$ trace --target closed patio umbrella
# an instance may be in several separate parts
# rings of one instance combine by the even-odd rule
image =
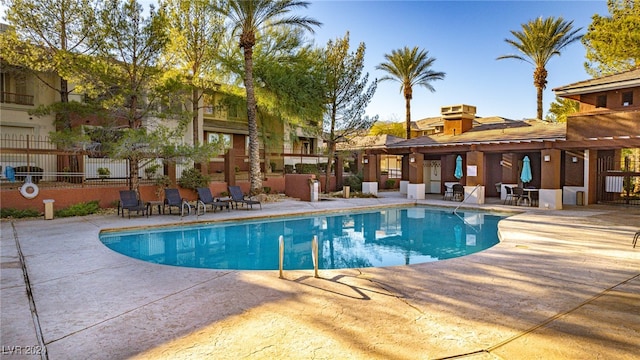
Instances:
[[[462,163],[462,159],[460,155],[458,155],[456,159],[456,165],[454,175],[457,179],[461,179],[463,176]]]
[[[527,183],[531,181],[532,179],[532,175],[531,171],[530,160],[528,156],[523,157],[523,166],[521,176],[520,178],[523,183]]]

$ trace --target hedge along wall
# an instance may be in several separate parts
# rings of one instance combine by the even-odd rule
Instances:
[[[34,199],[28,199],[22,196],[18,188],[12,189],[7,189],[0,191],[0,206],[3,208],[13,208],[21,210],[33,209],[44,213],[44,205],[43,200],[48,199],[54,199],[54,209],[61,209],[75,204],[97,200],[101,208],[115,207],[119,199],[119,191],[129,189],[124,185],[123,187],[102,187],[80,188],[39,188],[39,193]],[[269,178],[263,181],[263,187],[271,187],[271,193],[283,193],[285,190],[285,177],[279,177],[277,178]],[[152,201],[159,200],[156,194],[157,187],[153,185],[141,185],[139,189],[141,197],[144,201]],[[228,191],[226,183],[222,182],[211,182],[209,187],[215,197],[221,196],[222,192]],[[190,189],[183,189],[178,187],[182,197],[188,200],[193,201],[197,200],[197,193]],[[246,194],[249,190],[250,184],[248,182],[238,183]]]

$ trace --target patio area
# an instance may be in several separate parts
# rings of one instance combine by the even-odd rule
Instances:
[[[502,205],[501,201],[479,205],[462,204],[463,208],[477,208],[514,213],[499,224],[501,242],[488,250],[461,258],[407,266],[320,271],[320,278],[313,278],[313,271],[285,271],[285,279],[278,278],[278,271],[243,271],[182,268],[147,263],[117,254],[101,244],[97,237],[101,229],[318,212],[344,209],[416,204],[394,192],[381,192],[376,199],[336,199],[311,203],[287,199],[263,204],[263,210],[231,210],[196,216],[157,215],[126,218],[110,215],[44,220],[1,221],[1,333],[2,359],[23,359],[43,358],[53,359],[467,359],[634,359],[640,348],[640,247],[632,248],[633,234],[640,229],[640,208],[595,205],[552,210]],[[461,204],[433,196],[416,203],[452,208]]]

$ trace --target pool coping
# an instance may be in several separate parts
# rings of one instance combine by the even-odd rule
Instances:
[[[160,224],[172,219],[159,217],[123,219],[112,215],[52,220],[2,221],[2,346],[38,345],[21,271],[13,265],[19,262],[16,245],[20,245],[32,289],[35,311],[49,358],[172,358],[201,357],[230,358],[441,358],[454,356],[477,359],[510,358],[577,358],[604,355],[608,358],[628,358],[637,338],[640,320],[629,315],[638,309],[640,297],[639,250],[630,247],[637,210],[595,206],[556,211],[528,209],[499,222],[501,242],[490,249],[465,257],[415,265],[381,268],[321,270],[319,280],[309,271],[287,271],[283,280],[272,270],[249,271],[192,269],[160,266],[124,257],[104,247],[97,238],[100,229],[125,223],[129,225]],[[319,205],[300,203],[272,204],[262,210],[272,214],[303,209],[317,210]],[[363,206],[417,203],[398,199],[350,202]],[[478,209],[512,209],[490,203]],[[604,215],[620,222],[614,224],[597,220]],[[417,204],[440,204],[434,198]],[[336,322],[325,321],[330,313]],[[338,201],[343,208],[348,201]]]

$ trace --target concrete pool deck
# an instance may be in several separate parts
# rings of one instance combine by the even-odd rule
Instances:
[[[320,271],[320,278],[313,278],[313,271],[285,271],[285,279],[278,279],[278,271],[240,271],[181,268],[152,264],[125,257],[104,247],[97,238],[100,229],[331,210],[355,207],[415,204],[396,193],[381,193],[378,199],[342,199],[312,203],[289,200],[263,204],[263,210],[219,212],[198,217],[160,216],[123,218],[111,214],[49,220],[1,221],[1,342],[3,359],[241,359],[569,359],[636,359],[640,350],[640,247],[632,248],[633,233],[640,229],[640,208],[603,206],[570,207],[557,211],[487,204],[473,207],[503,211],[521,211],[499,223],[501,242],[488,250],[461,258],[407,266]],[[458,204],[430,197],[419,204],[454,206]],[[33,356],[26,353],[40,351],[44,354]]]

